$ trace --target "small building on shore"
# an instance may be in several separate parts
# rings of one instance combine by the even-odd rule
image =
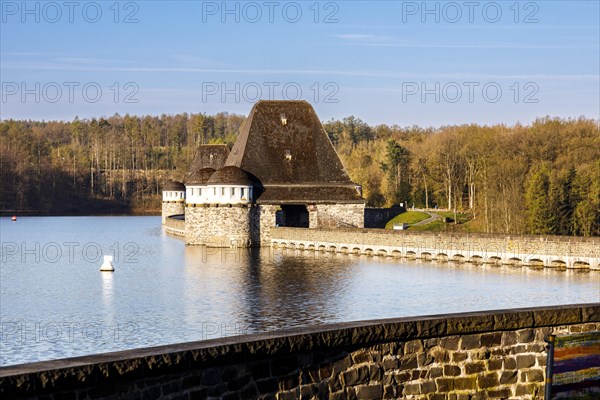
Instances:
[[[219,247],[240,247],[259,246],[270,241],[270,227],[277,226],[304,227],[310,228],[325,227],[364,227],[365,200],[361,196],[360,187],[351,181],[317,115],[312,106],[307,101],[259,101],[252,109],[232,149],[224,145],[200,145],[183,183],[169,183],[163,190],[163,224],[170,215],[185,214],[185,244]]]

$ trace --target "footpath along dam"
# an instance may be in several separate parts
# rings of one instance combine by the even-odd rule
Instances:
[[[271,229],[271,245],[275,247],[361,255],[386,256],[412,259],[482,263],[564,268],[587,268],[600,271],[600,237],[578,237],[460,233],[402,232],[379,229],[313,229],[276,227]]]

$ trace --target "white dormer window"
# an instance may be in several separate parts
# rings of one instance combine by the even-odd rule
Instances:
[[[285,158],[287,161],[291,161],[292,159],[291,151],[290,150],[286,150],[285,153]]]
[[[285,126],[287,125],[287,119],[285,115],[285,114],[282,113],[280,116],[282,125]]]

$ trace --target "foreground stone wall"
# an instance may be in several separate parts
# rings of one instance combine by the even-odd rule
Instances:
[[[592,304],[472,313],[335,324],[297,330],[219,339],[0,368],[0,395],[4,398],[131,398],[199,399],[210,398],[238,399],[243,398],[278,399],[367,399],[388,398],[460,400],[498,398],[520,399],[543,398],[546,350],[543,339],[546,334],[600,330],[600,303]]]
[[[185,210],[185,204],[183,200],[178,201],[162,201],[162,213],[161,211],[162,218],[162,223],[165,224],[166,219],[170,216],[184,214]]]
[[[531,235],[514,236],[497,234],[449,233],[397,231],[376,229],[311,229],[278,227],[271,230],[271,240],[273,245],[280,246],[348,253],[414,258],[443,261],[451,260],[479,263],[487,263],[575,268],[588,268],[600,270],[600,237],[537,236]]]

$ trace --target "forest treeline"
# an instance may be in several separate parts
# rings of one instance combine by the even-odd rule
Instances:
[[[583,118],[575,119],[541,118],[529,125],[475,125],[445,126],[438,128],[405,127],[384,125],[371,126],[353,116],[341,120],[331,120],[323,124],[352,179],[363,187],[363,194],[370,206],[387,206],[403,203],[409,207],[449,209],[469,213],[474,217],[468,228],[484,232],[548,234],[600,236],[600,121]],[[7,120],[0,122],[0,210],[29,210],[52,213],[139,212],[160,210],[160,187],[166,179],[182,179],[198,145],[204,143],[220,143],[233,144],[244,120],[243,116],[225,113],[210,115],[200,113],[138,117],[129,115],[67,122],[47,122]]]

